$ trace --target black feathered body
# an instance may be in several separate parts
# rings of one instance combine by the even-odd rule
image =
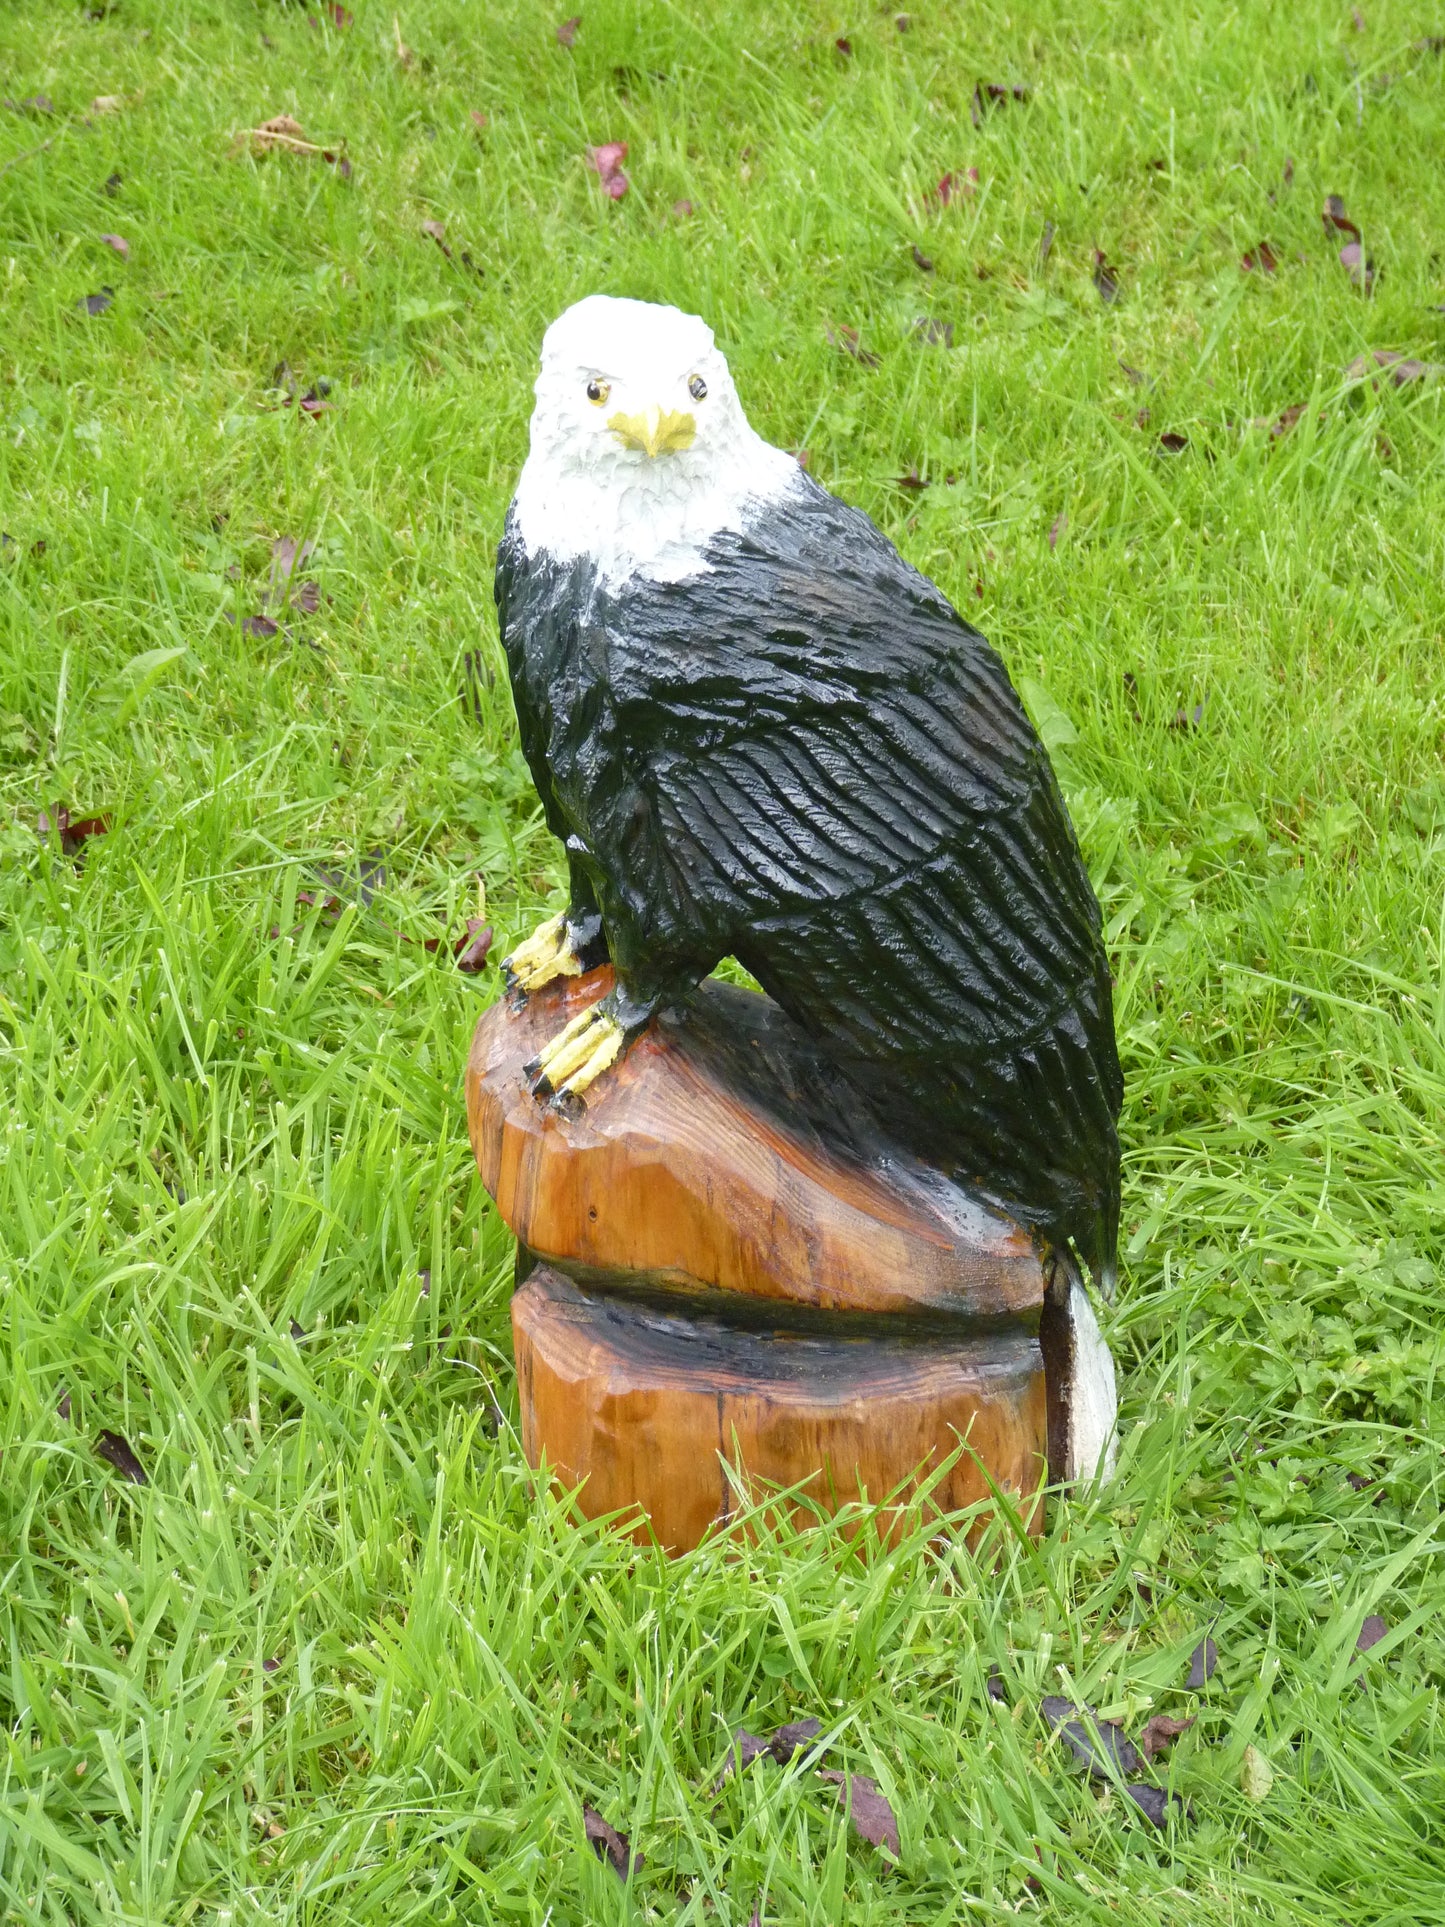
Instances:
[[[525,752],[553,831],[568,844],[574,904],[599,908],[621,985],[637,1008],[680,994],[731,954],[834,1056],[884,1125],[913,1150],[978,1188],[1056,1243],[1071,1240],[1097,1273],[1112,1272],[1119,1204],[1117,1116],[1122,1094],[1099,912],[1052,768],[996,653],[863,516],[804,479],[742,532],[714,537],[701,572],[670,584],[637,576],[609,586],[589,564],[528,555],[512,517],[499,552],[497,596]]]

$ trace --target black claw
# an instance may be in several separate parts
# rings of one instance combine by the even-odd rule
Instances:
[[[529,1087],[532,1095],[540,1102],[544,1103],[553,1095],[554,1087],[545,1073],[536,1077]]]

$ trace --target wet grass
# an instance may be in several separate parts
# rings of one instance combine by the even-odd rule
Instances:
[[[1431,6],[1323,6],[919,5],[906,32],[873,8],[587,4],[570,53],[531,7],[436,0],[310,26],[305,7],[122,0],[98,19],[59,1],[0,20],[5,96],[55,109],[0,112],[0,754],[0,1333],[0,1918],[13,1922],[488,1921],[948,1922],[1030,1915],[1108,1922],[1429,1922],[1445,1882],[1440,1527],[1445,960],[1443,391],[1348,375],[1375,348],[1444,360],[1445,72]],[[999,643],[1054,748],[1106,908],[1128,1085],[1124,1287],[1108,1328],[1123,1366],[1123,1466],[1113,1490],[1064,1508],[1036,1551],[1003,1535],[979,1558],[916,1538],[868,1563],[831,1529],[658,1561],[533,1492],[516,1437],[507,1322],[511,1251],[471,1171],[459,1090],[468,1032],[496,984],[423,947],[476,915],[479,871],[500,949],[558,898],[559,870],[518,755],[490,600],[490,560],[523,445],[536,340],[550,315],[592,287],[674,300],[713,319],[757,424],[875,516]],[[1043,1692],[1076,1694],[1135,1728],[1151,1710],[1199,1714],[1160,1771],[1194,1812],[1164,1835],[1072,1771],[1035,1711]],[[753,1767],[710,1796],[733,1730],[808,1716],[898,1810],[900,1869],[860,1842],[807,1762]],[[233,133],[284,111],[348,163],[230,152]],[[316,610],[264,601],[280,536],[310,540]],[[583,1841],[584,1800],[630,1834],[647,1863],[626,1890]],[[1318,214],[1340,193],[1380,271],[1369,296],[1352,283]],[[76,861],[35,825],[58,802],[112,819]],[[588,143],[627,139],[630,194],[612,203],[582,161]],[[93,1451],[102,1430],[124,1438],[149,1477],[142,1487]],[[1212,1625],[1220,1668],[1190,1693],[1189,1654]],[[970,111],[977,82],[1028,86],[1031,98]],[[1273,1770],[1262,1801],[1241,1786],[1247,1747]],[[973,166],[979,182],[940,208],[926,190]],[[1114,303],[1094,285],[1096,247],[1118,272]],[[1366,1657],[1355,1646],[1366,1614],[1390,1628]],[[877,367],[828,345],[850,326]],[[1238,265],[1267,237],[1277,273]]]

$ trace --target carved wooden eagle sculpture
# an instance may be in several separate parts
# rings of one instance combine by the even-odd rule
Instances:
[[[671,307],[594,295],[566,310],[545,335],[529,448],[499,551],[496,594],[525,755],[570,868],[570,904],[506,959],[514,996],[612,959],[616,990],[560,1032],[529,1068],[539,1100],[566,1101],[601,1078],[660,1006],[685,994],[730,954],[830,1053],[883,1125],[912,1150],[990,1198],[1059,1248],[1072,1244],[1107,1289],[1112,1287],[1119,1209],[1118,1109],[1123,1095],[1099,911],[1053,770],[996,653],[863,514],[832,497],[749,425],[709,327]]]

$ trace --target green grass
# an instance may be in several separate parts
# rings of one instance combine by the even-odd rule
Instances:
[[[390,0],[338,32],[262,0],[120,0],[98,21],[57,0],[0,19],[0,92],[54,101],[49,119],[0,110],[0,748],[0,1449],[0,1919],[14,1923],[495,1922],[939,1923],[1012,1918],[1354,1926],[1438,1920],[1445,1877],[1441,1262],[1445,1212],[1445,388],[1362,385],[1344,370],[1374,347],[1445,360],[1445,59],[1413,43],[1445,29],[1436,4],[1321,5],[919,0],[909,33],[869,5],[584,2],[574,51],[522,0],[406,0],[398,62]],[[1127,1082],[1124,1286],[1108,1327],[1122,1364],[1124,1447],[1117,1485],[1059,1510],[1040,1548],[908,1545],[861,1562],[835,1529],[655,1559],[533,1489],[516,1435],[507,1317],[511,1249],[470,1167],[459,1081],[471,1025],[497,985],[420,946],[475,914],[478,870],[501,948],[559,897],[559,870],[519,758],[491,610],[490,561],[524,442],[538,335],[565,302],[593,288],[675,300],[713,320],[755,422],[878,520],[999,644],[1055,748],[1108,917]],[[1071,1773],[1034,1710],[1047,1691],[1075,1692],[1136,1726],[1149,1710],[1199,1711],[1167,1770],[1195,1817],[1162,1836]],[[898,1808],[903,1864],[889,1872],[808,1769],[758,1765],[710,1798],[733,1729],[811,1715]],[[241,635],[280,535],[314,538],[321,608],[273,638]],[[285,111],[353,163],[229,154],[233,132]],[[296,898],[379,849],[387,871],[375,901],[331,922]],[[1320,230],[1323,196],[1342,193],[1382,273],[1366,299]],[[79,870],[34,825],[55,802],[114,816]],[[584,1800],[628,1832],[647,1864],[628,1890],[583,1842]],[[626,138],[632,192],[606,202],[582,153]],[[273,403],[280,360],[335,404],[315,421]],[[102,1429],[129,1440],[151,1483],[127,1484],[92,1449]],[[1185,1691],[1189,1652],[1213,1623],[1222,1662],[1204,1693]],[[975,81],[1027,84],[1033,97],[970,119]],[[940,211],[925,190],[973,165],[978,191]],[[1247,1745],[1274,1769],[1263,1802],[1240,1791]],[[857,327],[876,369],[827,346],[827,325]],[[1121,273],[1113,307],[1092,285],[1096,246]],[[1267,236],[1280,271],[1241,274],[1239,256]],[[1368,1612],[1392,1629],[1365,1659],[1353,1647]],[[921,315],[952,323],[951,350],[912,335]],[[1291,434],[1253,425],[1305,403]]]

